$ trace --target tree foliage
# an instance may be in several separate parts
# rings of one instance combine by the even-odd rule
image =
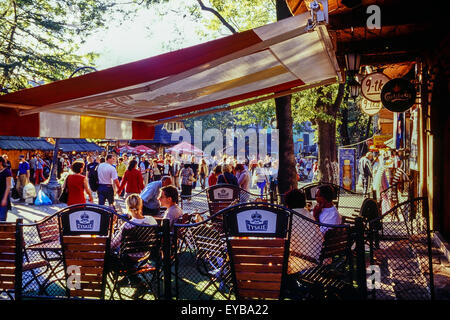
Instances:
[[[50,82],[66,78],[78,67],[85,65],[93,65],[94,52],[80,57],[76,52],[79,46],[89,34],[98,29],[106,27],[107,18],[114,16],[119,20],[124,19],[130,19],[135,12],[144,5],[148,6],[158,0],[128,0],[122,3],[110,0],[2,0],[0,4],[0,88],[10,92],[31,86],[30,82]]]

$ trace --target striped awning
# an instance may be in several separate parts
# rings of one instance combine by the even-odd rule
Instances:
[[[305,30],[310,13],[305,13],[264,26],[194,46],[123,65],[52,83],[0,96],[0,111],[6,125],[0,126],[0,135],[11,135],[71,138],[144,139],[152,139],[154,131],[153,127],[160,120],[214,107],[283,92],[289,93],[320,85],[336,82],[338,67],[326,27],[320,24],[312,30]]]

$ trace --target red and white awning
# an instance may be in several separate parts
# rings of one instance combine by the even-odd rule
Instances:
[[[0,135],[11,135],[53,137],[125,139],[147,139],[152,136],[153,126],[158,120],[273,93],[337,82],[337,63],[325,25],[320,25],[308,33],[305,28],[310,14],[306,13],[264,26],[191,47],[73,78],[0,96],[0,112],[8,124],[0,128]]]

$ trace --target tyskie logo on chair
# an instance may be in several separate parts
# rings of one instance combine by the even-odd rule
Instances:
[[[222,188],[214,190],[214,199],[217,200],[229,200],[233,199],[233,190],[228,188]]]
[[[94,220],[90,220],[90,218],[88,214],[87,213],[83,213],[80,217],[80,220],[77,219],[76,221],[76,225],[78,230],[93,230],[94,226]]]
[[[247,220],[246,221],[246,225],[247,231],[253,232],[258,231],[267,232],[268,228],[268,220],[262,220],[262,216],[260,213],[256,212],[251,215],[251,221]]]

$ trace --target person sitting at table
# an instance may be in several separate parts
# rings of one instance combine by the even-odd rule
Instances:
[[[118,251],[119,248],[122,241],[122,234],[124,229],[131,229],[138,225],[157,225],[157,221],[151,216],[143,216],[143,201],[139,194],[130,194],[126,199],[127,213],[131,216],[130,223],[124,223],[121,228],[118,234],[111,242],[111,249],[114,251]],[[140,258],[139,253],[137,256],[133,253],[132,260]]]
[[[342,223],[342,219],[337,209],[332,202],[333,198],[333,190],[331,186],[327,185],[323,185],[318,187],[315,197],[317,203],[313,210],[313,214],[314,220],[323,224],[338,225]],[[320,226],[320,230],[324,235],[329,228],[330,227]]]
[[[170,185],[162,188],[160,194],[158,198],[161,206],[167,208],[164,214],[163,219],[170,219],[170,227],[172,228],[174,223],[180,218],[183,214],[182,210],[178,206],[178,190],[174,186]]]
[[[308,268],[316,264],[319,258],[323,241],[323,236],[318,225],[314,222],[314,218],[310,211],[305,209],[306,203],[306,198],[304,192],[297,189],[293,189],[286,194],[285,202],[288,208],[300,214],[293,214],[292,221],[290,249],[290,254],[288,264],[288,274],[294,274],[300,271]]]

